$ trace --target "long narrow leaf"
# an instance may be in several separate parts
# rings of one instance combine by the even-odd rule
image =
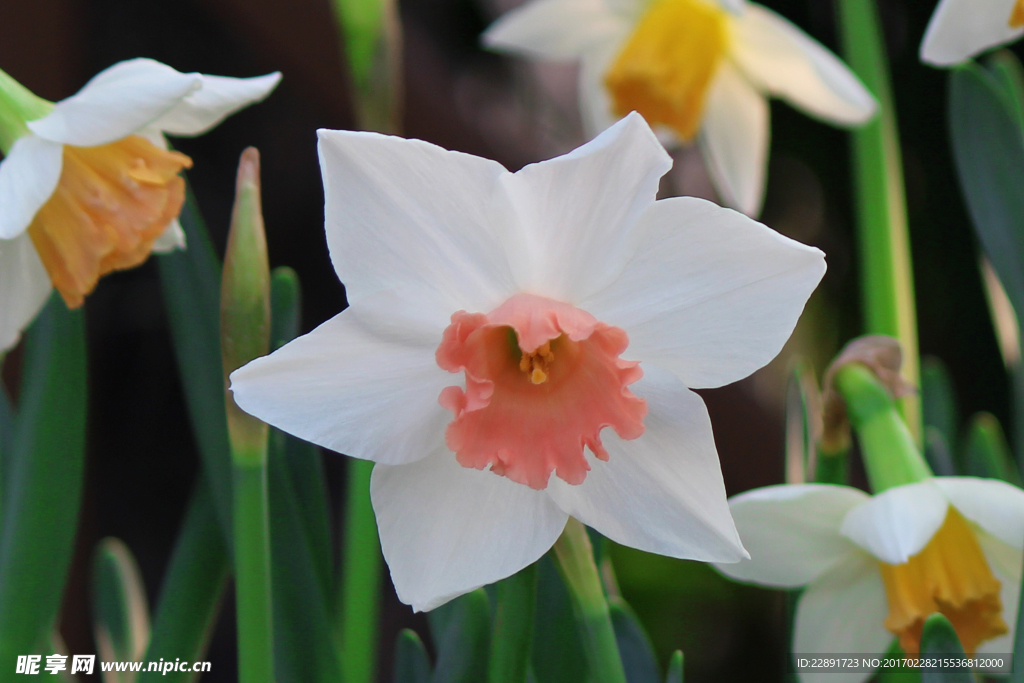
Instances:
[[[193,494],[161,590],[158,605],[153,622],[151,639],[145,657],[147,661],[202,660],[217,616],[231,566],[223,535],[205,478],[201,477]],[[184,683],[194,681],[196,674],[182,672],[142,672],[138,683]]]
[[[491,616],[488,599],[483,589],[478,589],[452,601],[430,613],[431,627],[437,646],[437,660],[431,683],[479,683],[486,680],[487,676]]]
[[[232,543],[231,511],[232,507],[230,454],[225,416],[225,403],[219,329],[220,268],[193,196],[189,190],[179,219],[186,236],[187,248],[159,256],[158,263],[165,305],[167,309],[177,362],[191,420],[219,521],[229,547]]]
[[[532,564],[514,575],[499,582],[497,586],[497,601],[493,628],[488,683],[526,683],[531,655],[537,587],[537,564]]]
[[[587,679],[587,666],[581,638],[578,631],[570,596],[549,553],[538,562],[538,583],[532,660],[535,679],[539,683],[584,683]]]
[[[927,659],[962,659],[966,658],[965,652],[952,625],[946,617],[939,613],[934,613],[926,619],[922,630],[921,641],[921,657]],[[921,683],[974,683],[973,673],[968,669],[946,670],[935,670],[932,666],[921,670]]]
[[[410,629],[404,629],[397,634],[393,672],[393,683],[430,683],[431,677],[431,671],[430,664],[426,649],[418,635]]]
[[[138,566],[128,547],[117,538],[105,538],[98,544],[94,553],[92,578],[93,582],[92,599],[94,635],[101,661],[138,661],[147,647],[150,637],[150,621],[145,589]],[[105,683],[133,683],[138,676],[138,672],[120,672],[112,671],[103,673]]]
[[[611,618],[628,683],[658,683],[660,676],[653,648],[650,639],[630,607],[621,598],[609,600]]]
[[[84,466],[87,393],[86,380],[86,350],[83,313],[69,311],[55,294],[28,331],[21,402],[11,460],[0,537],[0,671],[14,672],[17,656],[35,651],[34,646],[48,636],[59,609],[71,557],[78,520]]]

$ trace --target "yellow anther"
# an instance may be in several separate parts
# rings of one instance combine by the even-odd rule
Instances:
[[[521,371],[526,372],[529,376],[530,381],[534,384],[541,384],[547,381],[549,374],[549,370],[548,366],[555,358],[550,346],[550,342],[546,342],[533,353],[523,353],[519,365]]]

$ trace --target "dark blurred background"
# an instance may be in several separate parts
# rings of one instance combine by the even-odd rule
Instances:
[[[298,272],[304,288],[303,329],[310,330],[345,307],[344,290],[330,266],[323,231],[323,198],[316,152],[316,128],[350,129],[354,124],[342,47],[328,0],[184,0],[157,3],[132,0],[36,0],[0,3],[0,67],[42,96],[55,101],[71,95],[98,71],[122,59],[148,56],[183,70],[240,77],[283,71],[284,82],[266,102],[241,112],[202,138],[174,142],[196,162],[189,176],[216,246],[223,250],[239,153],[248,145],[258,146],[263,156],[264,206],[272,266],[289,265]],[[199,467],[173,357],[155,264],[107,277],[87,302],[91,396],[87,480],[76,556],[65,600],[62,631],[72,653],[92,652],[87,573],[91,549],[105,535],[123,538],[138,559],[152,607]],[[794,351],[811,359],[819,373],[840,345],[860,332],[847,135],[773,102],[771,166],[763,221],[786,235],[824,249],[830,268],[790,346],[773,364],[736,385],[702,393],[710,409],[729,493],[783,481],[783,399],[787,372]],[[964,415],[987,409],[1008,424],[1008,386],[980,284],[975,242],[961,201],[946,136],[945,74],[919,64],[916,51],[934,4],[931,0],[880,0],[902,136],[922,351],[948,362]],[[582,141],[575,105],[575,68],[568,65],[532,65],[481,51],[477,38],[488,23],[518,0],[403,0],[406,99],[404,121],[406,135],[497,160],[511,169],[569,150]],[[612,553],[624,595],[649,628],[662,664],[676,647],[686,651],[687,681],[783,680],[785,595],[726,582],[707,567],[615,547]],[[837,49],[834,7],[815,0],[770,0],[766,2],[833,50]],[[386,581],[379,680],[389,682],[392,645],[399,627],[413,626],[426,638],[426,620],[399,602]],[[211,647],[212,671],[203,682],[235,680],[233,605],[227,601]],[[714,197],[697,154],[683,149],[665,190]],[[343,457],[324,453],[335,510],[344,478]],[[6,385],[16,394],[20,354],[15,350],[4,367]]]

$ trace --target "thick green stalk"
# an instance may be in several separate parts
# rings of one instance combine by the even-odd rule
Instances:
[[[382,559],[375,518],[370,499],[370,480],[373,462],[351,459],[349,463],[344,522],[343,553],[341,560],[341,587],[338,593],[339,604],[335,629],[338,650],[341,654],[343,678],[348,683],[371,683],[375,678]]]
[[[214,626],[230,569],[230,561],[207,482],[201,478],[189,504],[162,587],[152,626],[151,637],[144,660],[201,661]],[[193,674],[189,672],[142,672],[137,683],[188,683]]]
[[[607,602],[594,558],[592,546],[584,524],[570,517],[562,534],[553,546],[558,566],[571,596],[589,666],[591,680],[597,683],[627,683]]]
[[[273,683],[274,676],[270,560],[266,469],[265,464],[236,464],[234,470],[235,570],[240,683]]]
[[[876,494],[893,487],[925,480],[932,474],[888,390],[872,371],[860,363],[848,363],[837,370],[835,377],[835,385],[845,401],[850,421],[857,435],[872,491]]]
[[[901,156],[895,110],[884,43],[874,0],[839,0],[840,24],[844,53],[851,67],[878,99],[879,113],[876,119],[851,133],[860,249],[862,291],[865,331],[869,334],[884,334],[898,339],[903,351],[902,376],[915,387],[920,386],[917,331],[913,279]],[[900,409],[918,445],[922,443],[921,409],[918,396],[914,394],[900,399]]]

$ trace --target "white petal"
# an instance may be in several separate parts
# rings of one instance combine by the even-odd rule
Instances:
[[[695,197],[660,199],[642,215],[639,224],[640,246],[618,280],[580,305],[600,320],[623,328],[631,339],[625,357],[656,364],[674,372],[687,386],[697,388],[716,387],[741,379],[770,361],[777,354],[793,330],[807,300],[826,270],[822,252],[795,242],[741,214]]]
[[[800,598],[796,615],[793,640],[793,652],[802,654],[825,653],[833,654],[880,655],[886,651],[894,636],[882,625],[889,611],[885,591],[877,562],[865,555],[861,554],[827,572],[809,586]],[[800,673],[800,683],[860,683],[870,677],[872,673]]]
[[[275,72],[264,76],[249,78],[235,78],[205,75],[200,75],[201,87],[187,96],[175,107],[155,121],[154,126],[160,130],[173,135],[186,136],[195,136],[206,132],[240,109],[265,99],[281,80],[281,73]]]
[[[30,324],[46,302],[52,289],[49,277],[28,234],[23,234],[11,240],[0,240],[0,355],[16,344],[22,331]]]
[[[135,133],[158,119],[173,108],[201,84],[199,74],[183,74],[162,63],[147,59],[134,59],[115,64],[94,77],[75,95],[57,103],[53,111],[45,117],[29,123],[28,127],[39,136],[55,142],[80,146],[91,146],[107,144]]]
[[[29,134],[17,139],[10,152],[0,163],[0,239],[12,239],[27,229],[38,211],[48,200],[56,188],[62,171],[63,146]]]
[[[444,443],[444,430],[452,415],[437,403],[442,388],[459,383],[457,376],[438,368],[434,356],[436,345],[401,344],[378,336],[351,312],[360,304],[356,304],[308,334],[300,337],[268,356],[255,360],[231,374],[231,389],[240,408],[295,436],[351,456],[394,465],[420,459]]]
[[[497,162],[443,149],[425,142],[369,133],[320,130],[318,144],[325,189],[326,234],[332,262],[344,284],[350,304],[373,292],[405,286],[432,290],[450,302],[450,311],[489,312],[518,290],[503,242],[519,232],[514,211],[498,179],[509,173]]]
[[[595,137],[615,123],[619,117],[613,114],[611,97],[604,83],[605,76],[613,61],[617,56],[628,34],[628,30],[605,43],[587,51],[581,58],[579,77],[579,104],[584,132],[588,139]]]
[[[760,212],[764,197],[769,139],[769,108],[764,96],[751,86],[733,65],[725,61],[720,67],[708,91],[698,142],[710,176],[724,203],[755,218]]]
[[[978,539],[993,574],[1000,583],[1000,599],[1003,607],[1002,618],[1009,628],[1009,632],[999,637],[983,642],[978,649],[978,654],[1004,654],[1013,652],[1013,642],[1018,612],[1021,580],[1024,557],[1020,549],[1005,543],[982,531],[978,533]]]
[[[399,598],[417,611],[430,610],[459,595],[509,576],[539,559],[555,543],[568,518],[543,491],[536,491],[489,472],[465,468],[456,463],[454,454],[442,448],[427,458],[411,464],[394,466],[378,465],[374,467],[371,483],[371,494],[383,550]]]
[[[593,140],[570,153],[551,160],[529,165],[513,175],[503,177],[504,184],[515,205],[523,231],[522,255],[512,260],[527,267],[516,276],[521,287],[563,301],[576,302],[613,282],[636,246],[635,225],[642,212],[654,203],[661,177],[671,168],[672,161],[640,115],[632,113]]]
[[[153,242],[152,251],[156,253],[167,253],[179,249],[184,249],[186,246],[186,241],[185,234],[178,219],[174,218],[168,225],[164,232]]]
[[[483,45],[491,49],[516,53],[539,59],[563,60],[579,58],[588,50],[603,43],[629,29],[628,19],[613,11],[604,0],[534,0],[506,13],[491,25],[482,36]]]
[[[733,22],[734,38],[732,56],[742,71],[760,88],[775,96],[780,97],[811,115],[831,123],[847,126],[863,124],[873,116],[877,108],[876,101],[859,80],[840,59],[787,20],[767,8],[751,3],[743,14]]]
[[[968,477],[937,477],[933,481],[946,496],[951,504],[966,518],[997,538],[1019,549],[1024,547],[1024,491],[1010,484],[999,480]]]
[[[931,480],[885,490],[849,512],[841,527],[841,533],[883,562],[890,564],[902,564],[920,552],[944,522],[948,507],[947,500],[940,489]]]
[[[649,412],[645,420],[646,432],[636,440],[623,441],[609,428],[600,435],[610,457],[607,463],[588,456],[592,468],[581,485],[573,486],[553,476],[548,487],[551,496],[565,512],[596,529],[616,542],[650,552],[679,558],[732,563],[746,556],[730,514],[710,421],[703,400],[666,372],[645,365],[645,377],[630,387],[636,395],[647,399]]]
[[[1016,0],[986,0],[982,3],[975,0],[941,0],[938,5],[927,27],[920,51],[922,61],[938,66],[949,66],[961,63],[987,49],[1016,39],[1024,34],[1024,27],[1010,27],[1009,22]]]
[[[852,487],[809,484],[805,485],[780,485],[751,490],[730,499],[730,506],[738,531],[750,558],[734,564],[716,565],[719,570],[732,578],[780,587],[793,588],[808,584],[824,572],[860,550],[838,532],[842,521],[848,511],[868,498],[867,494]]]

